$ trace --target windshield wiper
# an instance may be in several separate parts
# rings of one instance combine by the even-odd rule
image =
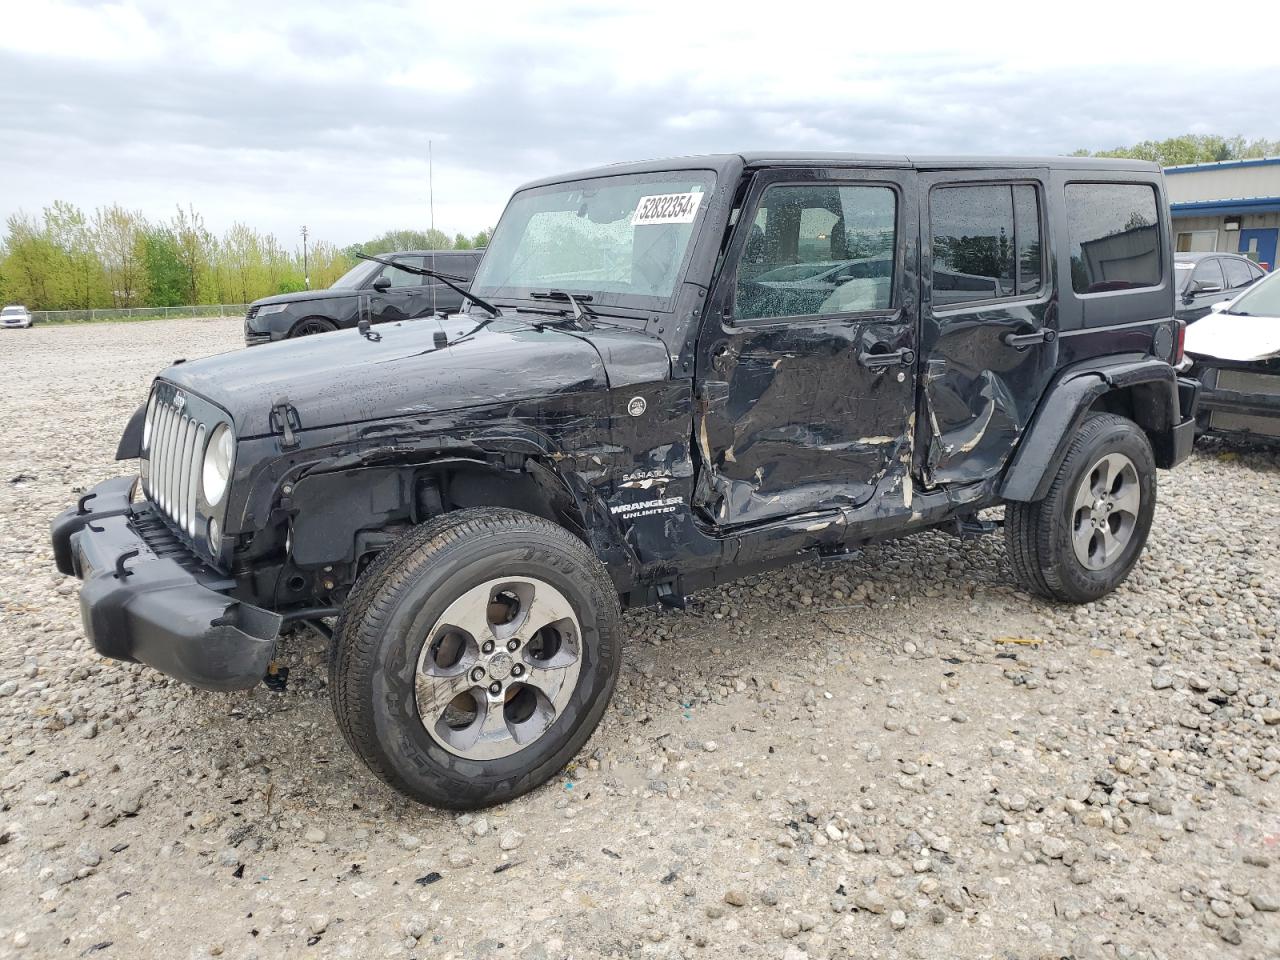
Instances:
[[[488,311],[492,316],[475,328],[479,329],[489,321],[502,315],[500,309],[459,285],[460,282],[466,282],[464,278],[410,265],[402,262],[395,262],[378,257],[361,253],[355,253],[358,258],[387,265],[412,274],[434,278],[439,280],[469,301]]]
[[[556,290],[533,291],[529,294],[531,298],[561,301],[566,301],[572,307],[573,317],[580,330],[590,330],[594,328],[588,317],[596,314],[589,308],[584,309],[581,303],[590,302],[593,298],[590,294],[584,294],[574,295],[566,291]]]

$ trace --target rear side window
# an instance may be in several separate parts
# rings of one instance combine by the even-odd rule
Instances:
[[[1256,279],[1248,264],[1241,260],[1232,258],[1222,259],[1222,264],[1224,269],[1228,288],[1235,289],[1246,286]]]
[[[1103,183],[1071,183],[1065,186],[1071,261],[1072,289],[1080,295],[1158,286],[1161,281],[1161,257],[1156,195],[1155,188],[1147,184]]]
[[[930,193],[930,220],[932,228],[933,304],[941,306],[1035,294],[1042,285],[1040,213],[1035,187],[1023,184],[975,184],[937,187]]]

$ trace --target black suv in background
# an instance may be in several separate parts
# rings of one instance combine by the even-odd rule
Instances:
[[[196,686],[224,690],[253,686],[268,673],[282,629],[305,622],[331,634],[329,689],[341,732],[370,770],[409,797],[465,809],[508,800],[555,776],[583,745],[603,715],[622,666],[620,605],[682,604],[690,592],[793,561],[848,558],[860,544],[937,527],[966,538],[998,529],[981,511],[1001,505],[1009,566],[1022,589],[1057,602],[1091,603],[1121,585],[1139,559],[1154,519],[1158,469],[1175,466],[1191,451],[1198,383],[1176,377],[1184,328],[1174,315],[1169,205],[1155,164],[1109,159],[929,158],[798,154],[729,154],[623,164],[537,181],[518,190],[501,218],[459,315],[309,338],[287,349],[238,352],[182,363],[163,372],[126,428],[117,457],[140,462],[135,473],[93,487],[52,524],[58,569],[79,576],[86,634],[104,656],[143,662]]]
[[[357,326],[361,318],[375,324],[426,316],[438,311],[456,312],[464,305],[462,296],[439,281],[377,262],[362,261],[337,280],[330,288],[278,295],[261,299],[250,305],[245,322],[245,341],[248,346]],[[383,259],[417,268],[424,268],[461,279],[463,287],[471,280],[484,250],[450,250],[446,251],[407,251],[380,255]]]
[[[1266,276],[1266,272],[1245,256],[1224,253],[1203,252],[1199,253],[1179,253],[1175,255],[1175,315],[1185,322],[1190,323],[1206,315],[1214,304],[1238,296],[1244,289]]]

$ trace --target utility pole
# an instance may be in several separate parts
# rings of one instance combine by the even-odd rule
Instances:
[[[301,228],[301,235],[303,243],[304,273],[304,282],[306,289],[310,290],[310,285],[308,259],[308,248],[307,244],[308,238],[308,227],[304,224]]]
[[[433,186],[433,167],[432,142],[430,139],[428,143],[429,167],[429,196],[430,228],[434,232],[434,209]]]

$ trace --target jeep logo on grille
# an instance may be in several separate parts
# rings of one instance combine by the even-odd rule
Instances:
[[[184,408],[186,401],[185,395],[176,392],[172,402],[175,409],[180,411]]]

